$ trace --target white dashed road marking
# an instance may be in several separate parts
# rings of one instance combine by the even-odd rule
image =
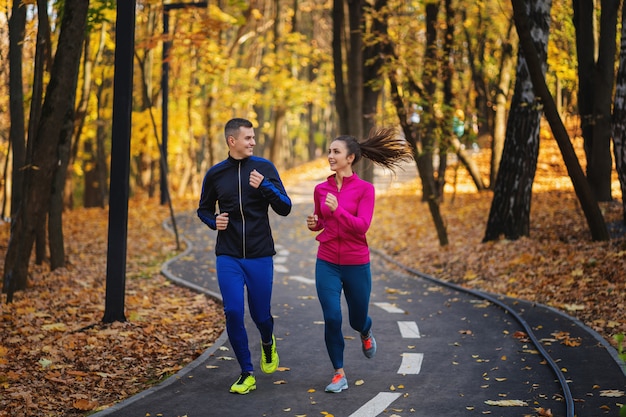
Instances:
[[[397,374],[419,374],[421,370],[421,366],[423,361],[424,355],[423,353],[402,353],[402,362]]]
[[[400,332],[403,338],[420,338],[421,336],[417,324],[413,321],[399,321],[398,324]]]
[[[381,413],[394,401],[402,394],[398,393],[380,392],[376,396],[350,415],[350,417],[373,417],[377,416]]]
[[[300,276],[290,276],[289,279],[301,282],[309,285],[313,285],[315,284],[315,280],[308,278]]]
[[[404,313],[405,311],[397,307],[390,303],[384,302],[378,302],[373,304],[381,308],[389,313]]]

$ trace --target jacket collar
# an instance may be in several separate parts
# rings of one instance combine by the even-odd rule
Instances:
[[[343,184],[345,185],[355,181],[359,178],[357,173],[353,171],[353,175],[346,177],[343,178]],[[336,186],[336,182],[335,177],[336,179],[336,173],[334,173],[327,177],[327,182],[334,186]]]
[[[245,163],[246,161],[250,159],[250,157],[248,157],[241,159],[236,159],[229,154],[231,153],[228,153],[228,161],[233,164]]]

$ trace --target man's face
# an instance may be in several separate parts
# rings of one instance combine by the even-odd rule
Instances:
[[[236,135],[237,136],[229,136],[228,141],[229,149],[231,157],[238,159],[243,159],[253,155],[253,149],[256,143],[255,138],[254,128],[241,127]]]

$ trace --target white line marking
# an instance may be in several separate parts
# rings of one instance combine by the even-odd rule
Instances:
[[[390,313],[405,313],[405,311],[397,307],[392,304],[385,302],[378,302],[373,304],[375,305]]]
[[[350,415],[350,417],[373,417],[377,416],[381,413],[394,401],[402,395],[399,393],[379,392],[376,396]]]
[[[399,374],[419,374],[421,369],[422,364],[424,355],[423,353],[402,353],[402,362],[400,367],[397,372]]]
[[[274,263],[284,264],[287,261],[287,257],[285,256],[275,256],[274,259]]]
[[[274,265],[274,270],[275,272],[286,273],[290,270],[283,265]]]
[[[403,338],[421,338],[421,336],[417,324],[413,321],[399,321],[398,324],[400,332]]]
[[[314,285],[316,280],[307,278],[301,276],[290,276],[289,279],[290,279],[304,283],[310,285]]]

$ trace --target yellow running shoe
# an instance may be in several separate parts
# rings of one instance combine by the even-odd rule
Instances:
[[[279,365],[279,357],[276,350],[276,343],[274,335],[272,335],[272,340],[271,344],[264,344],[261,340],[261,356],[260,365],[263,372],[268,374],[272,373],[276,371]]]
[[[230,391],[232,393],[242,394],[246,394],[251,391],[256,389],[256,378],[251,374],[246,372],[241,374],[238,380],[231,386]]]

